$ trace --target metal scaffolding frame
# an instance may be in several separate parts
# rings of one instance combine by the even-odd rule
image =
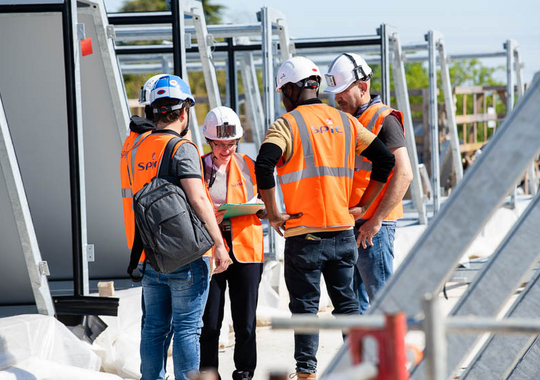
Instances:
[[[495,318],[521,284],[527,280],[527,276],[540,258],[540,234],[536,233],[537,227],[540,223],[540,197],[536,196],[531,202],[488,261],[475,277],[449,314],[451,316],[465,317],[470,316]],[[447,340],[449,348],[445,365],[447,369],[447,377],[457,372],[464,362],[467,356],[474,348],[482,336],[471,334],[452,334],[448,333]],[[420,380],[425,378],[425,367],[423,362],[412,371],[411,378]],[[505,350],[504,355],[512,359],[510,354]],[[494,376],[486,376],[485,378],[501,378]],[[491,367],[497,368],[495,362]]]
[[[131,25],[135,24],[152,25],[149,30],[156,30],[155,24],[171,24],[171,27],[160,28],[161,32],[166,31],[167,37],[172,37],[173,42],[170,47],[140,46],[116,47],[116,54],[137,52],[141,54],[152,52],[159,54],[173,53],[174,74],[187,80],[188,76],[186,64],[186,49],[184,45],[191,42],[191,34],[186,33],[186,22],[192,26],[189,32],[194,31],[197,42],[197,50],[199,54],[210,106],[212,109],[221,105],[221,101],[214,64],[213,53],[206,24],[202,3],[194,0],[172,0],[171,5],[171,12],[147,12],[111,14],[108,18],[109,23],[115,25]],[[195,144],[202,150],[203,142],[199,129],[195,110],[192,107],[190,115],[191,129]],[[139,30],[130,29],[132,38],[139,39],[147,36],[144,28],[138,28]],[[125,28],[123,31],[125,36]]]
[[[90,0],[83,0],[79,3],[73,0],[52,3],[48,2],[28,4],[24,2],[13,1],[10,5],[0,5],[0,13],[32,14],[57,13],[61,14],[62,26],[63,60],[64,65],[67,127],[67,138],[69,165],[69,176],[71,220],[71,235],[73,286],[73,296],[63,297],[55,297],[54,304],[57,314],[81,314],[82,308],[86,314],[117,315],[117,299],[111,298],[101,303],[100,297],[91,297],[92,301],[88,302],[89,289],[88,278],[88,253],[90,246],[87,239],[87,213],[84,152],[83,145],[83,119],[81,93],[81,67],[80,58],[81,54],[79,41],[85,37],[84,26],[78,23],[78,8],[103,5]],[[18,225],[24,220],[25,226],[19,225],[21,242],[25,247],[25,257],[37,307],[40,312],[52,315],[51,297],[48,283],[44,277],[49,272],[47,263],[41,260],[30,218],[27,202],[21,196],[15,197],[13,191],[25,191],[19,186],[12,188],[13,183],[22,180],[18,167],[14,166],[14,148],[8,131],[3,106],[2,109],[2,133],[9,157],[8,164],[3,168],[4,176],[8,179],[8,187],[14,207],[18,208],[15,212],[17,220]],[[112,83],[108,89],[112,92],[120,88]],[[106,49],[106,43],[100,47]],[[31,250],[33,258],[28,256]],[[101,45],[105,39],[99,40]],[[119,80],[119,76],[113,79]]]
[[[1,97],[0,98],[0,166],[10,199],[14,218],[26,264],[35,301],[37,307],[38,313],[51,316],[55,316],[55,311],[47,279],[49,273],[47,262],[42,260],[37,239],[35,232],[30,210],[16,156]]]
[[[427,50],[429,56],[409,57],[401,54],[396,57],[403,61],[410,62],[421,61],[428,61],[429,77],[429,113],[431,140],[432,162],[431,184],[433,191],[433,209],[435,214],[440,210],[440,164],[438,134],[437,85],[437,61],[440,66],[443,93],[449,131],[453,166],[457,184],[463,178],[463,173],[455,113],[455,106],[448,66],[449,60],[477,58],[507,57],[507,92],[512,95],[512,99],[507,98],[507,107],[514,104],[513,95],[514,82],[513,77],[514,70],[518,81],[518,94],[523,95],[523,89],[521,63],[514,64],[514,59],[519,61],[519,51],[517,43],[510,39],[504,45],[505,51],[500,52],[448,55],[445,46],[443,35],[436,31],[430,30],[425,36],[427,44],[406,45],[402,46],[402,51],[407,52]],[[532,179],[531,185],[531,193],[536,194],[537,182],[533,164],[529,168],[529,174]]]
[[[368,311],[369,315],[403,311],[410,317],[417,317],[421,311],[420,301],[423,295],[430,294],[434,297],[438,295],[445,281],[452,273],[457,263],[498,207],[502,204],[518,179],[529,164],[532,158],[540,153],[540,122],[536,114],[537,105],[540,101],[540,74],[537,73],[530,87],[511,114],[507,117],[475,164],[469,170],[448,199],[445,205],[428,226],[397,270],[390,278]],[[326,371],[331,372],[351,364],[347,350],[343,347]],[[504,277],[509,267],[496,265],[499,277]],[[491,296],[494,289],[490,288],[488,293],[483,293],[487,299]],[[529,236],[523,244],[529,244],[532,240]]]
[[[414,127],[412,121],[412,114],[410,106],[403,59],[402,58],[402,50],[398,32],[387,27],[386,29],[390,40],[393,52],[393,62],[392,66],[393,70],[394,84],[398,108],[403,114],[404,127],[408,153],[413,173],[413,180],[411,184],[411,192],[414,203],[418,212],[419,222],[424,225],[428,223],[424,201],[424,197],[421,177],[420,172],[414,132]]]
[[[482,346],[460,378],[465,380],[478,379],[536,379],[540,374],[538,363],[538,356],[540,347],[537,336],[531,335],[518,335],[510,336],[498,334],[493,334]],[[510,309],[504,316],[504,320],[514,318],[537,320],[540,312],[540,271],[537,270],[523,291],[519,295]],[[539,240],[536,232],[539,221],[540,208],[537,195],[535,205],[536,210],[532,211],[537,215],[528,222],[528,232],[536,237],[536,254],[540,249]],[[528,252],[531,248],[530,244],[527,248]]]

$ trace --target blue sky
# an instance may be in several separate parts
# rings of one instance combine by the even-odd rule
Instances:
[[[222,4],[227,7],[223,19],[225,23],[256,23],[256,12],[263,6],[275,8],[285,14],[291,37],[320,37],[366,35],[373,35],[380,24],[385,23],[396,27],[400,35],[402,44],[424,43],[424,36],[428,30],[433,29],[443,33],[448,54],[496,52],[503,50],[503,43],[508,39],[515,39],[519,45],[524,66],[524,77],[526,82],[530,82],[534,74],[540,70],[540,7],[537,0],[518,0],[513,2],[498,0],[455,0],[451,2],[432,0],[389,0],[383,1],[315,0],[310,1],[296,0],[213,0],[213,3]],[[104,0],[109,11],[116,11],[124,0]],[[505,64],[505,58],[490,58],[483,61],[485,65],[496,66]],[[496,78],[505,81],[505,73],[500,71]]]

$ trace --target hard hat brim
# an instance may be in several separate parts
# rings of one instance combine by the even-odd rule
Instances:
[[[324,90],[323,92],[328,93],[337,94],[342,92],[346,90],[354,81],[354,80],[339,86],[327,86]]]

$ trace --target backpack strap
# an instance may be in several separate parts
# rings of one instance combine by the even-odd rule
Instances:
[[[165,150],[161,158],[160,164],[158,170],[158,177],[163,177],[168,175],[170,171],[171,162],[172,160],[172,156],[174,149],[179,141],[183,139],[175,137],[170,139],[166,146]]]
[[[139,229],[135,222],[135,233],[134,240],[130,256],[130,260],[127,272],[133,282],[140,282],[143,278],[146,267],[146,260],[144,261],[142,274],[138,269],[138,263],[143,250],[143,245]],[[176,145],[181,139],[177,137],[170,139],[166,146],[165,150],[162,157],[158,171],[158,177],[168,176],[170,167],[172,160],[173,151]]]

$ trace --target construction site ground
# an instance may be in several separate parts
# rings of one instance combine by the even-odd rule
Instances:
[[[108,326],[91,345],[78,339],[63,325],[53,317],[27,314],[0,319],[0,380],[17,380],[54,378],[58,380],[101,380],[139,379],[140,310],[141,287],[132,288],[116,291],[120,304],[118,317],[101,317]],[[261,285],[259,303],[257,314],[258,322],[257,334],[258,362],[254,380],[266,380],[271,372],[291,373],[295,372],[293,331],[289,330],[274,330],[269,326],[272,317],[288,317],[288,296],[282,274],[282,265],[277,261],[265,271]],[[461,261],[465,267],[470,258],[487,257],[493,252],[529,203],[530,197],[520,197],[515,208],[503,207],[498,209],[466,252]],[[418,224],[412,211],[407,212],[396,231],[395,248],[395,267],[397,268],[427,227]],[[234,333],[230,327],[230,312],[226,312],[222,334],[220,353],[220,373],[223,380],[230,380],[234,368]],[[340,331],[321,331],[317,357],[319,373],[323,373],[344,342]],[[447,314],[467,288],[466,283],[446,283],[448,299],[440,294],[443,313]],[[407,335],[406,343],[421,350],[424,344],[423,334],[418,331]],[[332,305],[324,292],[321,297],[320,318],[331,317]],[[168,357],[168,379],[173,380],[172,358]],[[74,328],[73,332],[81,336],[80,329]],[[62,372],[62,377],[49,376]]]

